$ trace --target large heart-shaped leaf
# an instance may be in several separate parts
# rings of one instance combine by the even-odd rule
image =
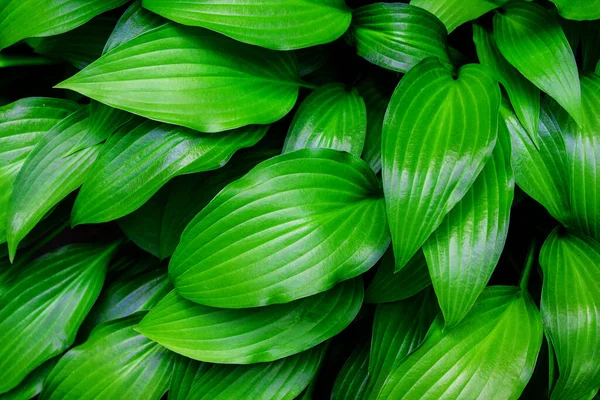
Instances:
[[[253,307],[287,302],[327,290],[339,282],[359,275],[375,264],[389,244],[389,233],[385,220],[385,206],[379,182],[369,166],[362,160],[348,153],[327,149],[303,149],[262,162],[242,178],[228,185],[194,219],[187,227],[169,265],[169,275],[180,295],[197,303],[216,307],[235,308]]]
[[[364,147],[367,125],[367,113],[365,103],[357,89],[349,89],[342,83],[332,83],[318,88],[305,99],[297,110],[288,132],[283,149],[283,153],[305,148],[330,148],[336,150],[345,151],[360,156]]]
[[[5,0],[0,5],[0,50],[24,39],[31,37],[56,35],[73,29],[83,24],[101,13],[125,4],[128,0]]]
[[[268,363],[260,363],[252,365],[229,365],[217,364],[199,378],[193,385],[187,398],[189,400],[229,400],[233,399],[248,400],[292,400],[306,388],[316,373],[326,350],[326,346],[320,346],[305,352],[276,361]]]
[[[6,218],[9,199],[13,189],[13,184],[27,156],[43,136],[48,131],[57,123],[71,113],[77,110],[78,106],[73,102],[66,100],[47,98],[24,98],[4,106],[0,108],[0,243],[4,243],[6,239]]]
[[[86,96],[114,107],[160,121],[184,126],[204,132],[216,132],[252,124],[268,124],[282,118],[295,105],[300,83],[293,53],[271,51],[240,43],[208,30],[166,24],[119,46],[56,87],[75,90]]]
[[[482,398],[499,399],[518,398],[532,374],[542,342],[542,322],[537,308],[528,294],[515,287],[495,286],[487,288],[464,320],[453,328],[444,329],[443,317],[439,316],[434,322],[421,346],[393,368],[380,390],[372,393],[370,398],[383,399],[451,399],[462,398],[471,399]]]
[[[439,18],[443,22],[447,29],[448,33],[450,33],[459,26],[466,22],[473,20],[488,12],[497,8],[508,0],[446,0],[442,1],[438,0],[411,0],[410,4],[427,10]]]
[[[18,244],[35,225],[61,200],[81,185],[88,170],[96,158],[100,150],[100,145],[90,147],[69,156],[65,156],[69,151],[87,132],[89,111],[86,107],[81,109],[61,120],[41,138],[35,147],[29,154],[16,178],[8,205],[7,226],[7,236],[10,258],[14,257]]]
[[[143,318],[144,312],[102,324],[95,328],[86,342],[70,350],[61,358],[48,377],[40,398],[44,400],[67,399],[89,400],[101,398],[112,399],[139,399],[158,400],[167,391],[172,371],[175,354],[135,332],[133,328]]]
[[[364,396],[368,380],[369,348],[369,341],[361,341],[354,349],[338,374],[333,385],[331,396],[331,400],[361,400]]]
[[[573,20],[595,20],[600,19],[600,0],[551,0],[556,6],[558,8],[559,14],[565,18]]]
[[[353,13],[353,19],[351,28],[348,33],[350,41],[356,45],[357,54],[378,66],[395,71],[406,72],[426,57],[437,57],[444,65],[451,67],[446,40],[446,31],[443,24],[431,13],[421,8],[401,3],[376,3],[357,8]]]
[[[510,63],[532,83],[555,99],[580,124],[582,120],[581,99],[579,78],[575,58],[564,33],[560,25],[545,8],[539,5],[524,1],[512,1],[503,6],[503,12],[498,12],[494,17],[494,37],[501,53]]]
[[[2,335],[0,346],[0,393],[4,393],[18,385],[26,375],[47,360],[67,349],[74,342],[76,333],[100,292],[105,278],[108,262],[117,246],[79,245],[72,245],[64,247],[40,257],[22,269],[16,277],[7,282],[0,282],[9,286],[0,297],[0,331]]]
[[[503,250],[508,232],[509,220],[514,191],[514,180],[511,164],[511,146],[509,134],[506,127],[501,123],[497,143],[490,158],[470,189],[465,195],[446,216],[441,224],[426,241],[423,248],[435,292],[444,317],[446,327],[454,326],[464,318],[484,289],[494,270]]]
[[[204,27],[221,33],[239,41],[276,50],[290,50],[313,46],[330,42],[341,36],[349,26],[352,15],[344,0],[252,0],[212,0],[208,2],[203,0],[143,0],[143,6],[156,13],[181,24]]]
[[[383,183],[397,271],[405,265],[442,221],[445,215],[464,195],[475,180],[491,153],[496,142],[500,93],[498,85],[487,73],[485,68],[475,64],[463,66],[456,77],[436,59],[428,58],[412,69],[401,80],[392,97],[384,120],[382,146]]]
[[[328,291],[288,303],[248,309],[222,309],[204,306],[182,298],[174,291],[168,294],[157,306],[153,308],[136,329],[147,337],[175,352],[194,359],[207,362],[234,364],[247,364],[272,361],[298,353],[311,348],[339,333],[351,323],[361,308],[363,297],[363,286],[361,278],[341,283]]]
[[[600,387],[600,364],[596,362],[600,357],[600,295],[597,284],[600,280],[600,244],[584,235],[561,232],[558,227],[550,235],[544,244],[540,253],[540,262],[543,272],[543,282],[541,308],[545,329],[555,352],[559,371],[558,379],[552,393],[552,399],[592,399]]]
[[[212,367],[212,364],[200,362],[183,356],[179,356],[175,359],[168,395],[168,400],[185,400],[187,397],[194,383]]]

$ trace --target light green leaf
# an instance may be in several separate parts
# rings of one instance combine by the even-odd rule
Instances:
[[[306,148],[330,148],[336,150],[345,151],[358,156],[362,153],[364,145],[367,127],[367,112],[364,100],[356,88],[349,88],[341,83],[332,83],[318,88],[310,94],[301,104],[295,114],[290,126],[283,148],[284,153]]]
[[[268,124],[278,120],[290,111],[296,101],[300,84],[295,59],[292,52],[276,52],[243,44],[208,30],[166,24],[117,47],[74,76],[56,86],[74,90],[93,99],[123,110],[156,120],[181,125],[204,132],[216,132],[252,124]]]
[[[250,365],[227,365],[219,364],[215,365],[195,382],[187,398],[189,400],[292,400],[307,387],[316,373],[326,350],[326,346],[320,346],[305,352],[273,362]]]
[[[565,18],[572,20],[595,20],[600,19],[600,0],[551,0],[556,6],[558,8],[559,14]]]
[[[365,293],[365,303],[388,303],[406,299],[418,293],[431,284],[431,281],[427,264],[423,253],[420,249],[400,271],[395,271],[396,264],[394,258],[392,245],[382,257],[381,262],[373,279],[369,285]]]
[[[459,323],[467,314],[487,284],[502,253],[508,232],[509,220],[514,191],[514,180],[511,164],[511,147],[510,138],[506,126],[500,125],[498,140],[489,160],[467,193],[446,216],[441,224],[426,241],[423,248],[435,292],[444,317],[445,327],[451,327]]]
[[[473,40],[476,46],[478,57],[482,65],[486,66],[493,73],[495,78],[501,83],[508,93],[512,105],[521,123],[525,128],[534,144],[538,146],[538,127],[540,103],[540,91],[503,57],[496,44],[493,34],[488,32],[479,25],[473,24]]]
[[[45,134],[57,123],[71,113],[77,110],[78,106],[74,103],[67,100],[37,97],[21,99],[0,108],[0,244],[6,242],[6,226],[7,210],[10,196],[12,192],[15,179],[29,153]]]
[[[375,264],[389,244],[389,233],[385,220],[385,206],[379,182],[369,166],[362,160],[347,153],[328,149],[304,149],[272,158],[259,164],[242,178],[228,185],[194,219],[187,227],[169,265],[169,275],[180,295],[197,303],[216,307],[235,308],[253,307],[286,302],[328,290],[337,283],[360,275]]]
[[[581,99],[579,79],[575,58],[564,33],[560,25],[545,8],[539,5],[524,1],[514,1],[504,5],[503,10],[494,16],[494,37],[501,53],[510,63],[532,83],[555,99],[580,124],[582,120]]]
[[[363,286],[361,278],[340,283],[330,290],[313,296],[287,303],[248,309],[220,309],[197,304],[183,298],[173,291],[166,296],[157,306],[152,309],[136,329],[147,337],[175,352],[200,361],[231,364],[247,364],[272,361],[298,353],[311,348],[336,335],[349,325],[358,313],[362,304],[363,296]]]
[[[268,126],[251,126],[216,134],[201,134],[182,127],[136,118],[120,128],[107,140],[82,187],[74,204],[72,216],[72,225],[87,223],[98,223],[114,220],[135,211],[172,178],[178,175],[215,169],[223,166],[238,149],[254,145],[265,135]]]
[[[369,349],[369,341],[363,341],[356,346],[344,364],[337,376],[334,383],[331,396],[331,400],[361,400],[364,396],[368,379]]]
[[[0,297],[0,331],[2,335],[0,346],[0,393],[4,393],[18,385],[27,375],[44,362],[66,350],[73,342],[78,329],[100,292],[105,278],[108,262],[117,246],[79,245],[71,245],[60,248],[37,259],[22,269],[16,277],[8,282],[0,282],[9,286]]]
[[[83,24],[99,14],[125,4],[128,0],[4,0],[0,5],[0,50],[27,38],[34,37],[55,35],[69,31]]]
[[[93,330],[87,342],[68,351],[59,361],[48,377],[40,398],[42,400],[88,400],[101,398],[108,399],[136,399],[159,400],[168,389],[175,354],[135,332],[133,328],[143,318],[143,313],[138,313],[131,316],[101,324]]]
[[[496,286],[487,288],[464,320],[457,326],[445,329],[442,315],[437,317],[420,347],[395,366],[378,393],[373,393],[370,398],[383,399],[475,399],[480,398],[501,399],[518,398],[532,374],[542,341],[542,322],[537,308],[527,293],[515,287]]]
[[[8,392],[0,395],[0,400],[30,400],[40,394],[43,388],[45,380],[58,361],[61,356],[57,356],[45,362],[30,373],[27,376],[18,386]]]
[[[545,328],[556,355],[559,372],[558,380],[552,392],[551,399],[592,399],[600,388],[600,365],[596,360],[600,359],[600,339],[598,335],[600,328],[600,293],[596,285],[600,280],[600,244],[584,235],[563,232],[559,227],[550,234],[540,251],[540,262],[543,272],[543,283],[541,305],[541,310]]]
[[[375,173],[381,172],[381,147],[383,120],[391,96],[383,90],[380,83],[371,78],[368,78],[360,82],[358,88],[365,102],[367,111],[367,128],[364,149],[361,157],[369,164]]]
[[[186,400],[191,388],[195,381],[199,380],[201,376],[205,374],[212,366],[211,364],[199,362],[183,356],[177,356],[174,362],[174,366],[168,393],[168,400]]]
[[[455,78],[437,59],[428,58],[412,69],[401,80],[392,97],[384,120],[382,145],[383,183],[396,263],[396,270],[400,270],[409,261],[431,233],[439,226],[445,216],[466,193],[490,156],[496,142],[500,93],[497,83],[487,74],[486,69],[476,63],[463,66]]]
[[[67,157],[63,157],[87,132],[89,112],[87,108],[82,108],[60,121],[42,137],[27,157],[16,178],[8,206],[7,219],[7,235],[10,257],[13,258],[19,243],[34,226],[59,202],[70,193],[80,186],[89,168],[94,161],[100,150],[100,145],[91,147]]]
[[[459,26],[469,21],[476,19],[490,11],[499,7],[508,0],[446,0],[442,1],[438,0],[411,0],[410,4],[427,10],[439,18],[443,22],[447,29],[448,33],[450,33]]]
[[[211,29],[239,41],[276,50],[291,50],[313,46],[330,42],[340,37],[347,29],[352,18],[351,10],[347,7],[344,0],[252,0],[213,0],[209,2],[201,0],[143,0],[143,6],[156,13],[179,23]]]
[[[443,24],[431,13],[418,7],[401,3],[376,3],[357,8],[353,12],[353,21],[348,34],[350,42],[356,45],[357,54],[378,66],[392,70],[405,73],[426,57],[436,57],[446,66],[451,68],[446,39],[446,31]]]

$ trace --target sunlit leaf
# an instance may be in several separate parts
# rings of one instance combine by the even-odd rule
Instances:
[[[446,0],[442,1],[438,0],[411,0],[410,4],[427,10],[439,18],[445,25],[449,33],[464,23],[475,19],[486,13],[499,7],[508,0]]]

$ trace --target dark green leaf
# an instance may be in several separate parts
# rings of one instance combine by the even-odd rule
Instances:
[[[294,52],[296,56],[299,74],[302,77],[308,75],[333,62],[329,47],[325,45],[321,45],[297,50]]]
[[[396,263],[396,270],[400,271],[442,221],[444,217],[465,194],[475,180],[491,153],[496,142],[500,93],[497,83],[487,75],[486,69],[477,64],[469,64],[460,69],[456,78],[437,59],[429,58],[410,70],[401,80],[392,97],[384,120],[382,145],[383,183]]]
[[[385,114],[390,98],[388,94],[384,93],[383,89],[372,79],[366,79],[359,84],[358,88],[365,102],[367,111],[367,126],[366,137],[362,157],[371,167],[375,173],[381,172],[381,146],[383,122]]]
[[[368,379],[369,349],[369,341],[364,341],[363,343],[359,343],[354,349],[338,374],[333,387],[331,396],[331,400],[361,400],[364,396]]]
[[[330,148],[336,150],[345,151],[358,156],[363,152],[367,127],[367,110],[363,99],[357,89],[349,88],[340,83],[332,83],[318,88],[303,101],[295,114],[287,135],[283,149],[284,153],[306,148]]]
[[[48,58],[32,55],[0,54],[0,68],[10,67],[25,66],[47,65],[56,63],[56,61]],[[0,101],[4,101],[6,99],[0,99]],[[1,104],[4,105],[5,103]],[[8,101],[5,102],[8,103]]]
[[[16,387],[8,392],[0,395],[0,400],[30,400],[40,394],[43,388],[45,380],[58,361],[61,356],[57,356],[47,361],[38,367],[32,372],[28,374],[26,378]]]
[[[156,13],[181,24],[204,27],[221,33],[239,41],[276,50],[289,50],[313,46],[330,42],[341,36],[347,29],[352,18],[351,10],[347,7],[344,0],[281,0],[277,1],[267,0],[213,0],[209,2],[201,0],[143,0],[143,6]]]
[[[575,20],[593,20],[600,19],[600,0],[551,0],[556,6],[561,16],[568,19]]]
[[[443,22],[447,29],[448,33],[450,33],[459,26],[466,22],[476,19],[482,15],[501,6],[506,0],[446,0],[442,1],[438,0],[411,0],[410,4],[427,10],[439,18]]]
[[[208,206],[202,210],[186,228],[169,266],[169,274],[179,294],[188,299],[209,306],[232,308],[252,307],[287,302],[327,290],[339,282],[359,275],[374,265],[389,245],[389,233],[385,220],[385,206],[379,183],[369,166],[362,160],[347,153],[328,149],[304,149],[272,158],[261,163],[242,178],[230,184],[218,194]]]
[[[212,367],[211,364],[199,362],[179,355],[175,360],[168,396],[168,400],[185,400],[187,397],[194,383]]]

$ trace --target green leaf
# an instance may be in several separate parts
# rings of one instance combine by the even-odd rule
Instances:
[[[344,282],[325,292],[288,303],[248,309],[223,309],[204,306],[185,299],[172,291],[155,307],[148,314],[136,329],[147,337],[175,352],[200,361],[231,364],[247,364],[272,361],[298,353],[311,348],[336,335],[349,325],[358,313],[362,304],[363,296],[362,279],[355,279]]]
[[[366,137],[363,152],[361,157],[369,164],[375,173],[381,172],[381,146],[383,122],[386,110],[391,96],[384,92],[383,88],[372,78],[367,78],[360,83],[358,88],[365,102],[367,111],[367,126]]]
[[[91,98],[120,109],[159,121],[181,125],[204,132],[216,132],[252,124],[268,124],[278,120],[290,111],[296,101],[300,84],[293,52],[276,52],[243,44],[207,30],[167,24],[144,34],[114,49],[74,76],[56,86],[60,88],[71,89]]]
[[[0,400],[29,400],[35,397],[41,393],[46,378],[59,360],[60,356],[57,356],[47,361],[30,373],[27,376],[18,386],[8,392],[0,395]]]
[[[564,33],[560,25],[545,8],[536,4],[523,1],[512,1],[503,6],[503,10],[494,16],[494,37],[501,53],[510,63],[532,83],[555,99],[580,125],[582,121],[581,99],[579,79],[575,58]]]
[[[340,37],[347,29],[352,18],[351,10],[347,7],[344,0],[282,0],[278,1],[266,0],[255,0],[251,2],[244,0],[213,0],[209,2],[201,0],[143,0],[143,6],[156,13],[181,24],[208,28],[242,42],[277,50],[291,50],[313,46],[330,42]]]
[[[375,311],[372,339],[368,369],[369,379],[366,394],[377,393],[389,375],[395,365],[419,347],[432,323],[439,312],[439,308],[433,290],[425,290],[413,298],[393,303],[378,305]]]
[[[469,21],[476,19],[490,11],[499,7],[508,0],[447,0],[443,1],[437,0],[411,0],[410,4],[427,10],[439,18],[445,25],[449,34],[459,26]]]
[[[100,150],[100,145],[93,146],[67,157],[63,157],[87,132],[89,111],[86,107],[81,109],[61,120],[41,138],[37,144],[29,154],[16,178],[8,206],[7,221],[7,235],[10,257],[13,258],[19,243],[34,226],[58,203],[65,197],[80,186],[89,168],[94,161]]]
[[[294,51],[296,56],[299,74],[302,77],[310,74],[324,67],[333,62],[334,62],[331,54],[330,47],[326,45],[317,46],[305,48]]]
[[[116,22],[115,17],[102,15],[95,18],[81,26],[71,31],[55,36],[42,37],[27,39],[26,43],[32,47],[36,53],[68,62],[78,69],[82,69],[98,58],[102,55],[102,50]]]
[[[34,37],[55,35],[69,31],[81,25],[102,13],[125,4],[128,0],[5,0],[0,5],[0,50],[27,38]]]
[[[46,132],[62,119],[71,113],[77,110],[78,106],[74,103],[66,100],[47,98],[37,98],[33,97],[21,99],[0,108],[0,243],[6,242],[6,219],[9,199],[13,189],[13,184],[27,156]]]
[[[246,400],[292,400],[307,387],[316,373],[326,350],[326,346],[320,346],[305,352],[270,363],[261,363],[250,365],[227,365],[219,364],[215,365],[195,382],[187,398],[189,400],[229,400],[233,399]]]
[[[375,264],[389,244],[389,233],[385,220],[385,206],[379,182],[369,166],[362,160],[347,153],[328,149],[304,149],[272,158],[259,164],[242,178],[228,185],[194,219],[187,227],[169,265],[169,275],[180,295],[192,301],[209,306],[231,308],[253,307],[286,302],[328,290],[337,283],[360,275]]]
[[[110,399],[138,399],[159,400],[168,388],[175,354],[134,331],[134,326],[143,318],[143,313],[138,313],[131,316],[101,324],[93,331],[86,342],[68,351],[59,361],[47,379],[40,400],[68,400],[73,399],[84,400],[101,398]]]
[[[361,400],[364,396],[368,379],[369,349],[369,342],[366,341],[357,345],[354,349],[338,374],[333,387],[331,396],[331,400]]]
[[[24,55],[4,54],[0,54],[0,68],[13,67],[32,66],[43,65],[47,65],[56,63],[56,61],[48,58],[32,55]],[[1,99],[4,106],[4,100],[6,99]]]
[[[463,65],[456,78],[437,59],[429,58],[410,70],[403,78],[393,94],[384,120],[382,145],[383,183],[397,271],[408,262],[429,236],[440,224],[444,217],[465,194],[474,181],[492,152],[496,141],[500,98],[499,87],[482,66],[475,64]]]
[[[426,241],[423,248],[435,292],[447,327],[455,326],[465,317],[487,284],[502,253],[508,232],[509,220],[514,191],[514,180],[511,164],[511,144],[507,128],[500,122],[500,129],[497,142],[491,157],[467,193],[446,216],[441,224]]]
[[[117,246],[79,245],[71,245],[60,248],[39,258],[20,270],[18,275],[8,283],[0,282],[9,286],[0,297],[0,330],[3,334],[0,346],[0,393],[4,393],[18,385],[28,374],[47,360],[63,352],[73,343],[78,329],[100,292],[105,278],[108,262]]]
[[[381,263],[373,279],[369,285],[365,293],[365,303],[388,303],[406,299],[418,293],[431,284],[431,281],[427,264],[423,252],[419,250],[400,271],[395,271],[395,263],[392,246],[391,245],[381,259]]]
[[[569,221],[569,178],[566,172],[567,160],[566,148],[561,126],[564,119],[560,114],[568,114],[555,103],[544,101],[542,105],[538,132],[539,136],[538,149],[534,144],[509,107],[505,104],[501,105],[500,112],[511,135],[512,150],[511,154],[513,171],[517,185],[526,193],[545,207],[553,217],[560,221]]]
[[[511,103],[521,123],[525,128],[534,144],[538,146],[538,127],[540,103],[540,91],[503,57],[496,44],[493,34],[488,32],[479,25],[473,24],[473,39],[475,43],[478,57],[482,65],[486,66],[496,79],[501,83],[508,93]]]
[[[213,366],[211,364],[199,362],[179,355],[175,360],[168,395],[168,400],[185,400],[189,394],[193,384]]]
[[[72,225],[106,222],[122,217],[136,210],[172,178],[178,175],[215,169],[223,166],[238,149],[254,145],[265,135],[268,126],[251,126],[217,134],[201,134],[182,127],[136,118],[120,128],[107,140],[82,187],[74,204],[72,216]]]
[[[527,293],[515,287],[496,286],[487,288],[464,320],[456,327],[444,329],[443,317],[438,315],[421,346],[395,366],[379,392],[370,397],[379,399],[449,399],[462,398],[469,399],[482,398],[499,399],[518,398],[532,374],[542,342],[542,322],[537,308]]]
[[[443,24],[431,13],[421,8],[401,3],[376,3],[357,8],[353,12],[353,19],[351,28],[348,33],[350,42],[356,44],[357,54],[374,64],[391,70],[405,73],[426,57],[436,57],[446,66],[451,68],[446,39],[446,31]]]
[[[592,399],[600,388],[600,364],[596,362],[600,357],[600,339],[598,335],[600,328],[600,294],[596,285],[600,280],[600,244],[586,236],[574,233],[566,233],[557,228],[549,235],[540,252],[540,263],[543,273],[543,282],[541,308],[545,329],[555,351],[559,372],[558,380],[552,393],[551,399]]]
[[[600,19],[600,0],[550,0],[555,4],[558,9],[559,14],[565,18],[572,20],[595,20]]]
[[[341,83],[333,83],[316,88],[301,104],[295,114],[287,135],[283,149],[284,153],[306,148],[330,148],[336,150],[345,151],[358,156],[362,153],[364,145],[367,127],[367,112],[364,100],[356,88],[349,88]]]

